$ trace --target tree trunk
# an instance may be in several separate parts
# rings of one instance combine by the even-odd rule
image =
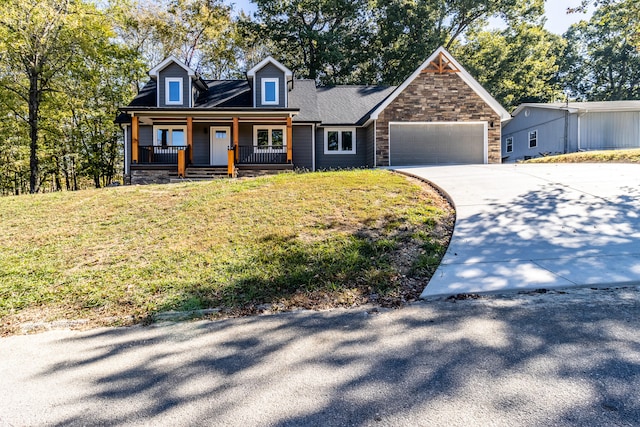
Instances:
[[[38,76],[36,70],[31,70],[31,74],[29,78],[29,113],[30,153],[30,193],[37,193],[39,190],[39,166],[37,153],[38,151],[38,120],[40,99],[40,95],[38,85]]]

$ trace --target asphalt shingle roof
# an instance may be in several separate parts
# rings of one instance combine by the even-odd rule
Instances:
[[[394,91],[395,87],[381,86],[334,86],[330,87],[323,87],[317,88],[318,111],[323,124],[337,125],[348,124],[356,124],[360,125],[366,122],[370,113]]]
[[[229,107],[235,107],[244,108],[253,106],[252,95],[251,97],[252,90],[247,80],[205,80],[208,90],[200,94],[195,103],[195,107],[200,108]]]
[[[345,86],[317,87],[314,80],[299,79],[293,81],[292,88],[289,94],[289,108],[300,109],[299,115],[294,116],[294,122],[316,122],[331,125],[361,125],[369,118],[369,114],[392,93],[395,87],[379,86]],[[194,108],[249,108],[253,107],[252,88],[247,80],[205,80],[208,90],[200,94],[195,103]],[[156,80],[150,80],[128,106],[133,107],[156,107]]]
[[[134,98],[129,105],[131,107],[156,107],[156,91],[157,85],[155,80],[150,80],[141,90]]]
[[[317,93],[315,81],[311,80],[294,80],[292,89],[289,93],[289,108],[300,108],[300,113],[292,118],[296,122],[319,122],[322,120],[318,109]]]

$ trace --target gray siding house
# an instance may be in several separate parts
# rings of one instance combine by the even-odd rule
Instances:
[[[216,174],[233,176],[294,169],[315,170],[342,168],[454,163],[500,163],[502,154],[500,144],[501,122],[511,117],[444,48],[439,48],[399,86],[348,86],[318,87],[314,81],[294,78],[293,72],[275,59],[268,57],[246,72],[246,80],[205,80],[189,67],[174,57],[169,57],[149,72],[150,80],[128,106],[122,108],[118,120],[125,128],[125,183],[167,182],[173,177],[198,177]]]
[[[503,161],[510,162],[547,155],[566,153],[589,150],[599,150],[633,148],[640,148],[640,101],[613,101],[609,102],[581,102],[541,104],[529,103],[519,105],[513,113],[513,118],[504,124],[502,130],[502,145]]]

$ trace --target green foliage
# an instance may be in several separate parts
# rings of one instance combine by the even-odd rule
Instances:
[[[94,4],[80,0],[33,0],[23,1],[11,0],[0,5],[0,44],[3,54],[0,60],[0,103],[3,109],[11,112],[1,130],[6,144],[29,146],[29,191],[34,192],[44,189],[77,189],[77,173],[90,177],[97,186],[110,182],[117,174],[116,166],[121,162],[117,143],[119,134],[113,123],[116,109],[132,96],[128,75],[138,65],[129,48],[114,45],[110,22]],[[6,161],[0,169],[4,185],[3,192],[23,192],[22,156],[24,149],[2,151]],[[66,177],[63,185],[61,175]]]
[[[568,43],[561,69],[560,78],[573,97],[591,101],[603,101],[640,99],[640,6],[637,1],[624,0],[615,2],[607,2],[599,8],[588,22],[583,21],[570,27],[564,36]]]
[[[285,61],[298,76],[313,79],[326,84],[348,83],[357,80],[361,67],[371,53],[369,47],[371,39],[370,17],[367,0],[296,0],[290,1],[268,0],[254,0],[259,9],[256,13],[257,21],[251,21],[246,18],[240,22],[243,33],[254,47],[262,45],[265,39],[269,41],[267,48],[273,50],[273,54]]]
[[[551,102],[563,99],[562,87],[557,80],[558,66],[565,44],[560,37],[550,33],[541,26],[524,22],[515,22],[505,30],[473,31],[467,35],[465,44],[456,49],[455,53],[463,64],[494,97],[510,111],[523,102]]]
[[[129,46],[138,53],[138,58],[146,64],[148,70],[170,55],[175,56],[197,71],[211,78],[224,78],[237,76],[238,66],[237,60],[241,55],[239,47],[243,45],[234,23],[231,19],[231,7],[221,0],[111,0],[109,4],[108,12],[114,19],[114,27],[122,44]],[[146,78],[142,73],[138,77],[139,83]]]
[[[508,21],[537,21],[543,13],[543,0],[503,0],[483,1],[459,0],[451,1],[437,0],[425,1],[401,0],[383,1],[373,1],[376,32],[375,43],[380,56],[376,58],[378,64],[381,82],[392,84],[398,84],[404,79],[439,46],[443,45],[450,50],[464,42],[469,32],[475,31],[486,25],[488,17],[501,17]]]

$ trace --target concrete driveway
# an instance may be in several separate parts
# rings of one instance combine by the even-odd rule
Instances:
[[[400,168],[396,170],[423,178],[437,185],[450,195],[456,207],[457,219],[452,241],[441,265],[422,294],[423,298],[460,293],[497,292],[505,290],[629,284],[640,283],[640,165],[630,164],[520,164],[506,165],[443,166]]]

